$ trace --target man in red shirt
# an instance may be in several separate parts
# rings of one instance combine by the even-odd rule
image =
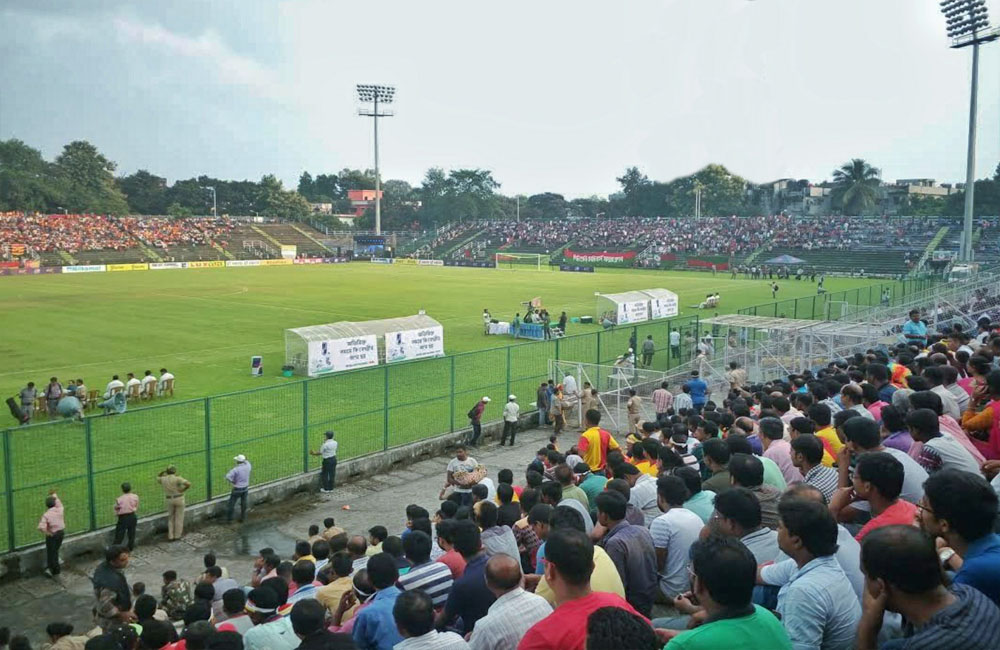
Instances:
[[[590,580],[593,569],[594,546],[584,532],[575,529],[561,528],[551,531],[546,543],[546,560],[545,571],[546,581],[555,594],[557,606],[554,612],[530,628],[518,645],[518,650],[585,650],[588,617],[595,611],[603,607],[618,607],[638,616],[638,612],[622,598],[615,594],[591,591]]]
[[[900,497],[904,479],[904,469],[901,462],[887,452],[867,452],[859,456],[853,478],[853,488],[845,488],[837,491],[831,501],[830,509],[836,515],[852,497],[851,492],[859,499],[866,499],[870,506],[871,518],[855,536],[859,542],[871,531],[884,526],[898,524],[913,525],[916,506]]]

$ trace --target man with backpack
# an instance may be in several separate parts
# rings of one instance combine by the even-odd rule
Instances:
[[[488,396],[484,396],[467,414],[471,422],[472,429],[472,433],[468,441],[469,446],[478,446],[478,442],[481,435],[481,419],[486,406],[491,401]]]

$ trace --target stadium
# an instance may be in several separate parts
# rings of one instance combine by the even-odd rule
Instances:
[[[335,158],[314,142],[281,154],[237,134],[240,110],[223,100],[208,113],[234,122],[219,138],[247,156],[181,155],[162,138],[193,145],[192,131],[143,122],[162,147],[132,148],[86,112],[70,116],[93,140],[41,134],[30,111],[7,99],[13,118],[0,128],[0,390],[7,407],[0,428],[0,595],[0,647],[102,650],[230,648],[759,648],[994,647],[1000,630],[1000,167],[984,178],[975,147],[979,48],[999,39],[982,0],[945,0],[940,6],[954,49],[974,48],[973,102],[969,131],[967,164],[926,166],[966,182],[917,178],[915,163],[877,148],[898,178],[839,148],[788,148],[791,164],[824,166],[830,179],[754,181],[679,146],[680,163],[640,146],[642,165],[611,172],[605,160],[574,155],[554,125],[541,121],[568,169],[544,168],[526,182],[524,155],[435,135],[495,169],[443,163],[405,112],[411,107],[426,121],[433,92],[349,81],[352,126],[319,126],[313,99],[296,103],[291,85],[266,72],[263,51],[228,50],[215,31],[190,41],[164,26],[141,27],[127,14],[101,13],[92,29],[114,29],[118,42],[220,61],[263,105],[265,115],[299,116],[324,143],[324,127],[358,150]],[[760,178],[786,166],[746,159],[732,134],[711,144]],[[601,109],[580,105],[588,125],[601,123]],[[614,179],[594,190],[593,169]],[[150,113],[176,119],[168,101]],[[694,171],[663,181],[677,163]],[[25,15],[0,10],[13,25]]]

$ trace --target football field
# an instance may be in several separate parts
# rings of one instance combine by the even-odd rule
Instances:
[[[481,309],[488,308],[496,319],[507,320],[522,309],[519,303],[539,296],[555,320],[563,309],[570,317],[595,314],[595,291],[605,293],[663,287],[679,294],[682,316],[699,312],[691,307],[715,290],[721,294],[720,314],[772,300],[767,280],[730,280],[728,273],[599,270],[593,274],[550,271],[390,266],[356,263],[337,265],[209,269],[0,277],[0,359],[0,395],[14,395],[30,380],[41,390],[52,375],[65,385],[69,379],[83,378],[89,388],[102,390],[112,376],[168,368],[176,377],[176,398],[192,398],[291,381],[279,376],[284,360],[284,329],[344,320],[357,321],[411,315],[422,309],[444,325],[445,349],[449,354],[505,345],[513,341],[507,337],[485,337],[482,332]],[[815,283],[780,280],[779,300],[815,295]],[[873,284],[871,279],[828,278],[824,284],[829,292]],[[263,355],[265,373],[261,379],[249,376],[250,356]],[[599,325],[569,325],[568,335],[599,330]]]
[[[83,423],[66,420],[0,431],[0,549],[36,543],[39,502],[49,488],[57,488],[65,504],[68,534],[113,524],[111,507],[121,481],[130,481],[142,499],[141,516],[162,509],[154,476],[170,462],[193,483],[189,504],[227,494],[224,476],[236,453],[246,454],[254,463],[253,484],[285,478],[319,465],[307,450],[318,448],[325,430],[336,429],[341,461],[467,427],[466,411],[484,394],[493,397],[483,421],[497,420],[507,392],[517,393],[523,409],[529,409],[539,382],[547,378],[549,358],[605,361],[624,351],[633,327],[620,327],[597,336],[572,336],[601,331],[600,325],[569,324],[569,338],[554,342],[528,342],[483,335],[481,313],[487,307],[497,319],[510,319],[523,302],[539,296],[552,314],[594,315],[595,294],[662,287],[678,292],[684,317],[711,291],[721,293],[720,313],[771,300],[768,283],[693,272],[617,271],[589,273],[437,267],[413,267],[354,264],[0,277],[0,388],[4,397],[15,395],[30,380],[41,390],[51,376],[83,379],[90,389],[102,390],[112,375],[166,368],[176,375],[175,397],[131,404],[124,415],[103,418],[91,410]],[[416,314],[421,308],[443,324],[447,357],[334,373],[312,381],[280,377],[286,328],[347,320],[356,321]],[[781,281],[780,299],[816,295],[814,283]],[[667,347],[665,322],[639,325],[639,338],[652,333],[660,349]],[[873,284],[872,280],[831,278],[826,283],[830,292]],[[264,356],[264,377],[250,376],[250,356]],[[658,353],[653,366],[666,364],[666,353]]]

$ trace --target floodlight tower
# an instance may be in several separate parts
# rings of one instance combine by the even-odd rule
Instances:
[[[951,48],[956,49],[973,46],[973,56],[968,141],[964,212],[964,227],[959,256],[962,261],[971,262],[973,258],[973,248],[972,244],[975,166],[979,49],[981,44],[993,41],[1000,37],[1000,30],[990,28],[987,8],[984,0],[942,0],[939,4],[946,19],[948,36],[951,40]]]
[[[372,108],[364,107],[358,110],[359,115],[372,117],[374,128],[374,156],[375,178],[375,231],[376,235],[381,235],[380,210],[381,194],[380,187],[379,158],[378,129],[378,117],[392,117],[393,111],[383,109],[380,113],[379,105],[392,103],[394,98],[395,86],[364,84],[358,84],[356,87],[359,101],[364,104],[373,104]]]
[[[217,218],[217,207],[216,188],[213,186],[206,186],[204,189],[212,192],[213,196],[213,218]]]

